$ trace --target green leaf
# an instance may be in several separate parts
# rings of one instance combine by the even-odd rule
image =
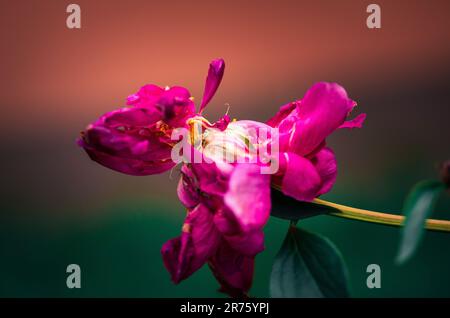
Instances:
[[[430,216],[440,194],[445,187],[441,181],[428,180],[417,183],[406,198],[403,212],[406,219],[402,230],[400,244],[396,259],[396,264],[403,264],[412,257],[421,240],[426,219]]]
[[[273,188],[271,192],[271,196],[272,208],[271,215],[276,217],[293,221],[298,221],[298,220],[314,216],[331,213],[332,212],[339,212],[339,210],[331,207],[319,204],[301,201],[299,201],[291,197],[285,195],[280,191]]]
[[[340,253],[332,242],[326,238],[306,231],[293,226],[291,226],[281,248],[276,257],[272,270],[270,282],[270,291],[272,297],[312,297],[320,298],[327,297],[348,297],[349,293],[347,283],[347,271],[344,262]]]

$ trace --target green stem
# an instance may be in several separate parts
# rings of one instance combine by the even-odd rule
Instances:
[[[335,208],[340,212],[333,212],[329,215],[345,218],[367,222],[375,223],[394,226],[403,226],[404,221],[405,217],[401,215],[385,213],[361,209],[356,208],[338,204],[320,199],[316,199],[312,202],[319,204]],[[427,219],[426,222],[425,228],[429,230],[445,232],[450,232],[450,221],[444,220],[431,219]]]

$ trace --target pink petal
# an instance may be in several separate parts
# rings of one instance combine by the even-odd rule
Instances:
[[[181,236],[174,239],[170,240],[164,244],[161,251],[164,263],[166,268],[169,272],[174,283],[178,283],[188,277],[202,266],[214,253],[220,241],[219,233],[216,229],[213,220],[213,215],[204,205],[200,204],[193,210],[189,212],[184,223]]]
[[[127,97],[127,105],[131,105],[136,107],[153,108],[158,100],[164,92],[164,89],[156,85],[150,84],[144,86],[140,88],[138,92]]]
[[[228,208],[232,211],[236,219],[244,232],[259,229],[265,225],[270,214],[271,205],[270,198],[270,175],[262,174],[258,165],[250,164],[238,164],[232,172],[229,182],[229,187],[227,192],[224,197],[224,202]]]
[[[165,161],[145,161],[137,159],[127,158],[123,158],[105,153],[96,149],[90,145],[85,143],[82,139],[78,139],[78,144],[83,147],[93,161],[95,161],[106,167],[119,172],[130,175],[141,176],[159,174],[171,169],[175,164],[169,159]]]
[[[177,189],[177,193],[180,200],[185,207],[189,209],[193,208],[200,203],[200,196],[197,190],[195,177],[191,169],[190,169],[185,165],[183,165],[181,171],[182,176],[179,181]]]
[[[224,238],[230,246],[232,248],[242,255],[249,256],[253,257],[264,250],[264,234],[262,230],[258,230],[260,231],[255,231],[238,235],[225,235]]]
[[[226,114],[212,125],[213,128],[216,128],[222,131],[224,131],[227,127],[231,121],[230,117]]]
[[[214,59],[210,64],[208,73],[207,78],[205,84],[204,92],[202,102],[200,106],[199,112],[203,112],[202,111],[213,97],[219,86],[223,77],[225,67],[225,63],[223,59]]]
[[[124,127],[131,128],[142,127],[146,127],[150,126],[154,124],[161,119],[158,113],[150,109],[144,108],[123,108],[112,111],[107,113],[100,117],[97,121],[92,124],[94,126],[106,126],[110,128],[115,128]]]
[[[318,191],[318,195],[321,195],[330,191],[334,184],[336,179],[337,173],[337,164],[335,156],[333,152],[330,148],[324,148],[318,152],[313,159],[313,162],[321,179],[322,183],[320,190]]]
[[[127,105],[129,105],[140,108],[144,108],[158,114],[165,123],[173,127],[184,127],[187,118],[195,114],[195,107],[191,99],[190,92],[185,88],[176,86],[165,89],[155,85],[152,84],[141,87],[138,92],[127,97]]]
[[[119,172],[130,175],[139,176],[143,176],[157,174],[162,173],[166,171],[171,169],[175,164],[169,160],[165,162],[145,162],[145,161],[127,158],[122,158],[110,155],[96,150],[88,146],[84,148],[92,160],[97,162],[106,167]]]
[[[293,153],[285,153],[280,159],[280,170],[283,174],[281,186],[283,193],[298,200],[305,201],[311,201],[317,196],[322,184],[320,176],[312,163],[307,159]]]
[[[307,155],[313,151],[324,141],[326,137],[343,124],[348,114],[356,104],[353,100],[349,99],[344,88],[337,84],[321,82],[314,85],[309,89],[299,104],[297,110],[297,115],[298,119],[292,128],[291,137],[289,141],[289,149],[294,152],[300,155]]]
[[[190,98],[191,96],[188,90],[182,87],[173,86],[169,89],[164,91],[160,98],[156,102],[155,106],[161,113],[164,121],[168,124],[173,127],[182,127],[186,126],[186,120],[195,114],[195,106]]]
[[[232,297],[246,297],[248,292],[252,285],[254,265],[254,257],[245,256],[230,247],[230,245],[224,241],[222,241],[214,255],[210,258],[209,263],[211,269],[214,275],[221,285],[220,291],[228,294]]]
[[[159,119],[159,115],[148,108],[126,108],[113,111],[102,116],[82,133],[82,137],[79,142],[93,160],[111,169],[128,174],[135,175],[145,175],[159,173],[167,170],[173,167],[174,163],[171,159],[171,146],[166,143],[161,141],[159,130],[155,128],[156,123]]]
[[[296,102],[292,102],[287,104],[280,107],[280,109],[275,116],[268,120],[267,123],[270,126],[274,127],[278,127],[282,120],[283,121],[296,107]]]
[[[242,254],[248,256],[254,256],[264,250],[264,234],[262,229],[248,232],[242,232],[240,225],[231,211],[227,209],[219,209],[214,216],[214,220],[216,227],[220,232],[222,236],[233,249]]]
[[[189,147],[189,154],[182,153],[188,160],[188,162],[195,162],[188,165],[192,171],[196,181],[196,188],[209,195],[223,196],[226,191],[228,184],[229,175],[233,168],[232,164],[223,164],[219,165],[213,162],[202,153],[193,147]],[[195,163],[196,158],[198,161]]]
[[[350,128],[348,129],[355,128],[362,128],[362,126],[366,118],[366,114],[364,113],[360,114],[358,116],[351,120],[346,121],[338,128]]]

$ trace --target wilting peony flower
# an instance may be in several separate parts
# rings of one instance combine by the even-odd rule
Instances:
[[[188,211],[180,236],[165,243],[161,251],[165,265],[175,283],[179,283],[207,263],[221,286],[221,290],[235,297],[244,297],[251,288],[255,256],[264,249],[264,239],[263,228],[270,215],[271,206],[270,197],[271,185],[281,188],[284,193],[299,200],[309,201],[331,189],[336,177],[336,162],[333,152],[325,146],[325,138],[338,128],[361,127],[365,114],[361,115],[352,121],[344,121],[356,104],[347,97],[345,90],[337,84],[318,83],[310,89],[302,100],[285,105],[267,124],[249,120],[233,121],[226,115],[212,124],[200,114],[213,97],[222,79],[225,65],[221,58],[211,62],[205,86],[203,98],[197,114],[189,91],[181,87],[163,88],[153,85],[146,85],[126,100],[129,107],[110,112],[101,117],[83,132],[79,142],[92,159],[109,168],[132,175],[146,175],[158,173],[171,169],[175,164],[173,155],[179,140],[171,138],[180,128],[186,128],[189,134],[181,139],[186,147],[182,148],[181,155],[184,159],[177,191],[179,198]],[[264,169],[273,167],[273,162],[278,169],[267,174]]]

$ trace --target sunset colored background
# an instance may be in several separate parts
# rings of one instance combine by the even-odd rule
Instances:
[[[64,296],[217,297],[217,284],[206,267],[178,286],[172,284],[163,266],[159,250],[164,241],[178,235],[185,213],[176,196],[177,173],[143,177],[132,177],[109,170],[91,161],[75,142],[81,130],[103,113],[124,106],[126,97],[148,83],[185,86],[200,101],[209,61],[220,56],[226,61],[225,79],[205,113],[210,120],[218,119],[230,106],[230,116],[240,119],[267,120],[285,103],[301,98],[306,90],[317,81],[337,82],[345,87],[350,97],[358,102],[358,111],[368,114],[364,129],[338,132],[327,140],[338,158],[339,175],[334,189],[323,198],[343,204],[399,214],[405,194],[417,180],[437,177],[436,168],[439,162],[450,158],[449,138],[450,134],[450,1],[376,1],[381,7],[382,29],[368,29],[366,7],[374,1],[200,1],[76,0],[81,8],[81,29],[68,29],[66,8],[70,1],[34,0],[0,0],[0,80],[2,120],[0,127],[2,150],[0,165],[2,172],[0,214],[0,296]],[[415,258],[402,268],[393,264],[399,236],[399,229],[322,216],[298,224],[329,237],[341,250],[349,267],[353,297],[450,296],[450,234],[428,233]],[[253,296],[268,296],[268,280],[273,258],[281,244],[288,223],[272,217],[266,229],[266,251],[257,257]],[[82,271],[82,289],[67,290],[65,268],[70,263],[80,264]],[[382,289],[372,290],[366,288],[366,265],[380,263],[382,271]],[[450,219],[450,197],[443,194],[433,218]]]

